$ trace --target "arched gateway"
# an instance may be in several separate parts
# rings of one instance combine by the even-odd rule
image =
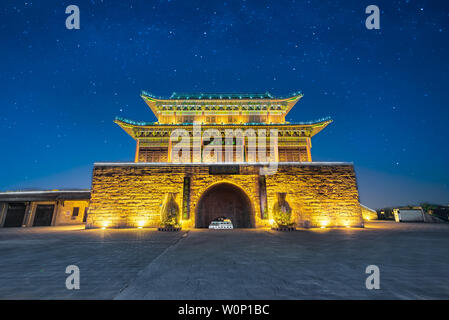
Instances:
[[[207,228],[212,220],[219,217],[225,217],[230,218],[235,228],[251,228],[255,227],[254,216],[251,205],[250,200],[243,190],[233,184],[227,183],[221,183],[211,187],[204,192],[198,203],[195,220],[195,227],[200,228]]]

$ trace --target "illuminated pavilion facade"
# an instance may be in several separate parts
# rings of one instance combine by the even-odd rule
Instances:
[[[107,227],[156,227],[160,225],[160,209],[168,194],[175,194],[181,213],[183,227],[207,227],[214,218],[221,216],[230,217],[235,227],[258,227],[269,226],[272,221],[272,210],[280,193],[284,195],[293,212],[292,223],[299,227],[340,226],[363,226],[355,173],[352,163],[324,162],[313,162],[311,152],[311,138],[332,122],[328,117],[315,122],[289,123],[285,117],[301,98],[303,94],[295,94],[286,98],[275,98],[270,93],[256,94],[174,94],[168,99],[161,99],[144,92],[140,95],[157,118],[157,122],[141,122],[118,118],[114,121],[136,141],[136,150],[133,163],[96,163],[94,167],[91,200],[86,228]],[[212,130],[223,138],[219,143],[224,152],[211,161],[203,156],[203,150],[215,140],[204,138],[206,132]],[[184,129],[191,141],[187,146],[192,152],[181,160],[172,134],[178,129]],[[234,132],[243,131],[243,135],[232,138],[232,158],[225,156],[226,135],[229,130]],[[268,148],[267,157],[262,159],[255,149],[259,148],[260,141],[266,141]],[[269,174],[260,169],[267,166],[267,162],[276,164],[276,171]],[[259,140],[261,132],[266,132],[264,140]],[[275,137],[271,130],[275,130]]]
[[[181,128],[188,130],[193,138],[193,123],[202,124],[202,131],[209,129],[219,129],[225,141],[225,130],[230,129],[254,129],[257,133],[258,129],[278,129],[279,133],[278,142],[278,149],[276,161],[285,162],[311,162],[311,137],[327,126],[332,121],[327,119],[314,123],[291,124],[285,121],[286,115],[301,98],[301,94],[283,99],[273,98],[270,93],[260,94],[245,94],[186,95],[174,93],[170,99],[163,100],[154,98],[147,94],[141,94],[144,100],[159,120],[153,123],[137,122],[117,118],[115,122],[125,130],[136,142],[135,162],[173,162],[171,134],[174,130]],[[248,162],[248,145],[244,149],[244,162]],[[241,142],[246,143],[248,137]],[[201,141],[202,148],[205,142]]]

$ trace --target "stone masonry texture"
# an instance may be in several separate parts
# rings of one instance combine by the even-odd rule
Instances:
[[[105,226],[114,228],[145,227],[158,227],[160,223],[160,210],[166,194],[171,191],[177,193],[176,200],[182,209],[184,177],[190,177],[190,217],[182,221],[183,227],[194,227],[197,206],[204,192],[218,183],[230,183],[240,188],[250,199],[252,213],[255,217],[256,227],[269,226],[272,215],[272,209],[276,201],[276,193],[281,192],[287,193],[286,198],[293,210],[292,221],[299,227],[342,226],[363,227],[356,177],[353,165],[344,163],[308,163],[280,164],[275,174],[266,176],[266,190],[268,206],[268,219],[263,219],[260,210],[259,176],[260,166],[248,164],[239,165],[239,174],[209,174],[210,165],[204,164],[122,164],[96,164],[93,171],[91,200],[86,228],[96,228]]]

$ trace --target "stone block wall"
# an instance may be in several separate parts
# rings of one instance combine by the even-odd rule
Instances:
[[[284,166],[280,165],[276,174],[266,176],[267,190],[268,206],[270,214],[277,199],[276,192],[283,192],[287,193],[286,199],[292,208],[293,214],[292,220],[300,227],[345,226],[363,227],[363,221],[360,208],[357,183],[354,169],[352,164],[312,163]]]
[[[69,200],[65,200],[58,204],[57,211],[56,210],[57,215],[56,218],[55,225],[62,225],[83,224],[83,219],[85,210],[89,205],[89,200],[79,200],[73,201]],[[77,206],[79,209],[78,216],[73,217],[73,210]]]
[[[184,177],[190,177],[190,218],[183,221],[183,227],[195,227],[195,214],[199,200],[206,190],[215,185],[224,182],[234,184],[246,193],[251,202],[252,212],[255,218],[256,227],[269,226],[272,208],[276,201],[277,192],[287,192],[286,198],[293,210],[293,220],[299,227],[342,226],[364,226],[358,196],[356,177],[352,164],[316,163],[302,163],[280,164],[276,174],[266,176],[267,199],[269,212],[268,219],[261,219],[259,192],[259,166],[247,164],[240,165],[240,174],[209,174],[209,164],[137,164],[133,163],[119,164],[99,164],[94,166],[91,199],[86,228],[104,227],[158,227],[160,223],[160,211],[165,195],[169,192],[177,192],[176,200],[182,212],[182,205]]]
[[[182,201],[183,179],[185,175],[184,168],[180,166],[127,166],[118,164],[117,166],[95,166],[93,172],[91,199],[86,227],[90,228],[97,227],[135,227],[140,226],[157,227],[160,223],[160,211],[165,195],[169,192],[177,193],[176,200],[182,209]]]
[[[372,220],[377,220],[378,218],[377,212],[374,210],[360,204],[361,208],[363,219],[367,221]]]

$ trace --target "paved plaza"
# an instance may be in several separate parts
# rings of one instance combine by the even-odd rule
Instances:
[[[84,230],[82,226],[66,227],[0,228],[0,299],[425,299],[436,298],[449,299],[449,224],[397,223],[384,221],[367,223],[365,229],[313,229],[290,232],[277,232],[266,229],[206,230],[193,229],[175,233],[158,232],[154,229]],[[65,270],[68,265],[76,265],[80,268],[81,290],[67,290],[65,286]],[[380,290],[366,290],[365,285],[365,267],[372,264],[380,268]]]

